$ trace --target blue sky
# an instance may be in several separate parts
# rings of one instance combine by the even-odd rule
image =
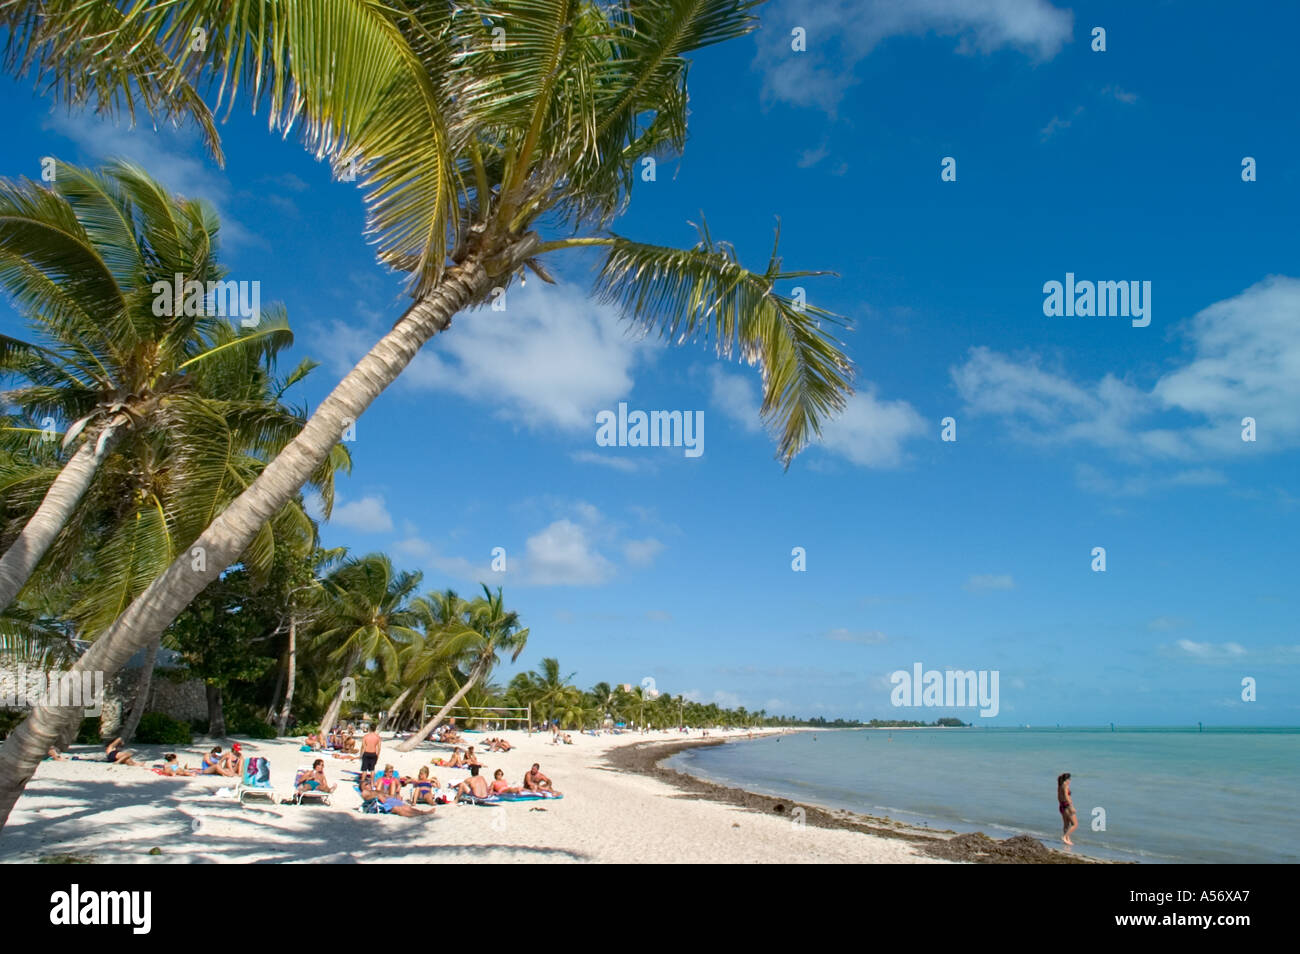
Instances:
[[[560,286],[512,288],[505,311],[462,314],[358,423],[353,468],[324,539],[359,553],[383,548],[435,588],[500,584],[533,633],[520,667],[554,655],[579,683],[654,680],[659,689],[780,714],[929,719],[962,711],[891,708],[888,673],[914,665],[1000,672],[1000,724],[1300,724],[1300,635],[1296,635],[1300,450],[1300,143],[1294,118],[1296,12],[1273,5],[1111,4],[1068,7],[1043,0],[779,1],[764,8],[761,32],[698,56],[691,71],[692,133],[685,156],[638,185],[618,232],[660,243],[691,244],[700,211],[750,266],[763,267],[779,214],[785,265],[840,273],[804,283],[810,300],[853,320],[844,342],[857,367],[857,393],[823,438],[784,472],[758,422],[756,372],[703,350],[629,337],[613,311],[588,300],[592,259],[555,259]],[[238,108],[222,129],[228,164],[218,169],[189,131],[132,129],[56,108],[25,85],[6,81],[0,175],[38,177],[42,155],[82,162],[130,155],[175,189],[212,200],[220,212],[231,278],[261,281],[263,301],[285,302],[301,354],[323,362],[298,399],[316,403],[403,310],[400,281],[379,268],[363,239],[360,193]],[[704,411],[706,450],[598,447],[594,415],[623,401],[632,409]],[[1044,284],[1070,272],[1083,281],[1151,281],[1151,322],[1043,315]],[[957,441],[940,441],[941,418],[956,418]],[[506,548],[507,572],[490,570],[492,548]],[[940,181],[942,158],[956,159],[956,182]],[[792,28],[806,30],[807,51],[790,50]],[[1257,160],[1257,182],[1241,181],[1245,156]],[[1245,416],[1256,418],[1257,441],[1240,440]],[[1257,701],[1241,701],[1244,677],[1257,680]],[[1096,546],[1106,547],[1106,573],[1090,569]],[[792,571],[792,548],[806,549],[806,572]],[[1106,28],[1106,52],[1091,50],[1095,26]]]

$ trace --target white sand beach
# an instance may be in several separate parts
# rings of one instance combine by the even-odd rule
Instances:
[[[613,736],[573,735],[573,745],[553,745],[548,735],[500,732],[517,747],[506,755],[479,753],[488,777],[499,767],[514,786],[535,761],[565,798],[485,807],[453,804],[439,807],[430,819],[362,814],[360,797],[342,772],[359,763],[326,757],[327,777],[339,786],[328,806],[278,804],[291,790],[295,769],[320,756],[299,751],[299,740],[240,740],[245,755],[268,758],[278,803],[240,806],[233,797],[213,794],[235,780],[208,776],[188,780],[159,777],[145,768],[108,764],[97,746],[74,746],[68,753],[94,760],[43,762],[0,836],[0,861],[17,864],[63,853],[106,863],[395,862],[803,863],[808,862],[893,863],[941,863],[920,853],[910,842],[851,831],[796,825],[789,820],[687,795],[658,779],[612,769],[603,757],[613,747],[652,740],[683,741],[680,732]],[[378,767],[391,763],[402,774],[410,775],[450,749],[429,743],[407,754],[386,740]],[[173,749],[192,767],[208,747],[197,744],[187,747],[139,746],[136,758],[148,766]],[[465,771],[430,767],[441,782],[465,777]]]

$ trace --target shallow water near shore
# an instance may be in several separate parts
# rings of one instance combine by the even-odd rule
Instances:
[[[1056,803],[1056,775],[1068,770],[1079,818],[1075,850],[1095,858],[1152,863],[1300,862],[1300,825],[1289,802],[1300,783],[1300,729],[1131,729],[1112,732],[1108,729],[876,729],[805,732],[682,751],[663,765],[749,791],[962,832],[980,830],[996,838],[1026,833],[1060,848],[1060,820]],[[1104,810],[1105,830],[1093,830],[1098,808]]]

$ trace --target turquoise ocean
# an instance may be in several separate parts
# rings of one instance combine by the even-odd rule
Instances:
[[[1073,836],[1077,851],[1094,857],[1150,863],[1300,862],[1300,728],[1185,728],[1024,728],[872,729],[805,732],[683,751],[664,765],[727,785],[825,807],[846,809],[959,832],[980,830],[996,838],[1025,833],[1061,848],[1056,775],[1069,771],[1080,826]]]

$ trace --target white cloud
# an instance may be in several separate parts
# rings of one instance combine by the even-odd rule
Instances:
[[[1108,85],[1102,91],[1102,96],[1107,96],[1127,105],[1135,104],[1139,97],[1137,94],[1127,91],[1116,85]]]
[[[871,468],[888,468],[897,466],[904,460],[904,443],[924,433],[926,425],[920,414],[905,400],[888,401],[877,398],[872,385],[867,383],[848,399],[842,412],[823,426],[821,440],[815,445],[856,465]],[[714,367],[710,369],[712,403],[727,417],[749,432],[762,432],[757,385],[747,377]]]
[[[1015,581],[1011,575],[978,574],[970,576],[962,588],[970,592],[1003,591],[1015,589]]]
[[[344,503],[337,501],[330,522],[362,532],[369,533],[388,532],[393,530],[394,523],[382,496],[370,495],[357,500]]]
[[[1046,367],[1040,356],[1013,358],[982,348],[973,348],[964,364],[951,370],[954,384],[971,413],[998,416],[1016,438],[1048,446],[1076,442],[1103,447],[1133,462],[1195,462],[1300,446],[1300,321],[1300,280],[1276,275],[1201,311],[1181,330],[1189,342],[1190,358],[1146,388],[1107,374],[1095,383],[1074,381],[1063,369]],[[1221,482],[1217,472],[1203,467],[1187,469],[1158,481],[1189,485]],[[1240,440],[1245,416],[1257,420],[1257,442]]]
[[[608,452],[599,453],[590,451],[577,451],[570,455],[571,459],[579,463],[590,463],[627,473],[632,473],[643,469],[643,462],[624,456],[616,456]]]
[[[268,246],[267,240],[251,232],[226,211],[231,191],[224,175],[210,167],[205,160],[189,154],[202,148],[198,136],[189,125],[178,130],[167,125],[156,130],[146,127],[128,127],[84,113],[54,112],[46,122],[45,127],[71,140],[97,164],[113,158],[125,158],[136,162],[169,190],[188,198],[205,199],[213,205],[220,219],[220,237],[224,247]]]
[[[655,538],[647,538],[642,540],[628,540],[623,545],[623,551],[626,561],[631,565],[641,567],[651,566],[655,559],[665,548],[664,544]]]
[[[830,630],[825,637],[833,641],[851,643],[862,645],[875,645],[885,642],[888,638],[886,634],[878,630],[866,631],[852,631],[846,628],[837,628]]]
[[[594,442],[596,411],[613,406],[632,391],[634,368],[651,347],[643,339],[629,334],[615,309],[593,302],[582,289],[565,285],[550,286],[535,282],[508,290],[506,313],[484,308],[458,316],[450,330],[418,354],[402,378],[410,387],[446,391],[494,406],[503,416],[531,427],[552,426],[571,431],[591,430]]]
[[[761,402],[756,384],[751,377],[738,373],[726,371],[716,365],[710,365],[709,370],[711,403],[727,417],[747,432],[758,433],[763,431],[760,415]]]
[[[1217,644],[1205,642],[1196,642],[1186,639],[1176,641],[1177,649],[1187,655],[1200,659],[1236,658],[1247,654],[1247,650],[1239,644],[1232,642]]]
[[[603,555],[596,550],[587,530],[570,520],[561,518],[526,540],[526,573],[528,582],[543,585],[587,585],[603,583],[613,575],[614,567]]]
[[[843,412],[824,426],[820,446],[860,466],[872,468],[888,468],[898,466],[904,458],[903,446],[906,441],[918,437],[925,431],[926,425],[920,414],[905,400],[887,401],[878,399],[872,391],[863,389],[850,396]]]
[[[1293,665],[1300,664],[1300,645],[1281,645],[1252,649],[1233,641],[1219,643],[1199,642],[1182,638],[1170,646],[1161,647],[1161,652],[1168,657],[1209,664]]]
[[[764,72],[764,99],[820,108],[832,114],[846,90],[854,83],[854,70],[882,41],[895,36],[932,34],[957,38],[958,53],[988,53],[1007,48],[1019,50],[1038,60],[1052,58],[1071,37],[1074,16],[1044,0],[781,0],[765,11],[754,66]],[[798,53],[791,52],[791,30],[798,25],[807,31],[807,51]]]

